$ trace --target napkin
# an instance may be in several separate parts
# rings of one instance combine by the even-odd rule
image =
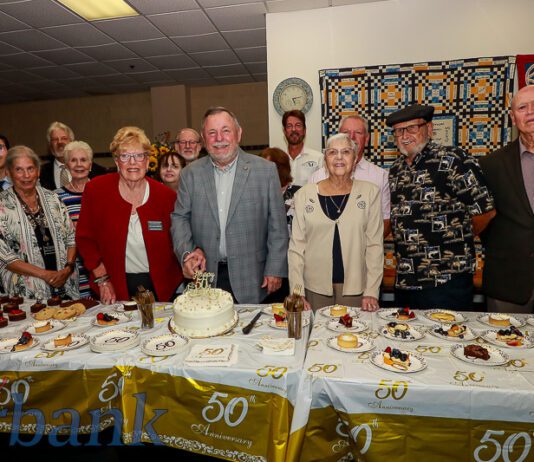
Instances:
[[[196,344],[191,349],[189,355],[185,358],[184,363],[188,366],[194,367],[201,366],[227,367],[237,363],[238,355],[238,345],[234,344]]]

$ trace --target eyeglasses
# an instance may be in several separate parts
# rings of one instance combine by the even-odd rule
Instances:
[[[304,125],[301,123],[297,123],[293,124],[289,123],[285,125],[285,129],[290,130],[296,129],[299,130],[304,128]]]
[[[144,160],[145,160],[148,155],[145,151],[140,153],[122,153],[116,156],[119,160],[119,161],[123,163],[127,163],[130,159],[131,158],[135,160],[133,161],[140,162]]]
[[[336,157],[339,153],[343,156],[347,156],[354,155],[354,150],[350,148],[344,148],[340,150],[333,148],[328,148],[324,150],[324,152],[325,156],[330,157]]]
[[[185,146],[189,144],[191,147],[195,147],[201,142],[199,141],[193,141],[185,140],[187,141],[176,140],[175,143],[181,146]]]
[[[395,137],[401,137],[404,133],[405,131],[410,134],[415,134],[419,132],[420,127],[421,127],[427,123],[428,122],[422,122],[424,123],[415,124],[400,128],[396,128],[392,129],[392,132]]]

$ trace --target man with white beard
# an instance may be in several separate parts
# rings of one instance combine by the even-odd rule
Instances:
[[[495,214],[493,200],[485,184],[478,162],[459,148],[441,146],[431,141],[433,130],[432,118],[435,109],[431,106],[413,104],[388,116],[386,123],[392,130],[396,144],[401,154],[390,168],[389,178],[391,197],[391,222],[397,261],[397,271],[395,289],[395,300],[398,306],[406,306],[417,309],[441,308],[472,310],[473,275],[475,264],[474,237],[484,229]]]

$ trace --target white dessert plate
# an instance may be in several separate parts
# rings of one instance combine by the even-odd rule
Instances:
[[[389,321],[410,322],[411,322],[417,319],[417,315],[415,311],[409,310],[414,313],[414,317],[407,319],[400,319],[396,316],[400,308],[392,308],[390,309],[380,309],[377,313],[377,314],[381,319]]]
[[[466,322],[467,319],[460,313],[455,311],[442,309],[431,309],[424,312],[425,317],[431,321],[434,322],[449,324],[452,323],[461,323]],[[435,316],[441,314],[445,316],[451,316],[455,319],[436,319]]]
[[[510,324],[517,328],[525,326],[525,320],[511,315],[507,315],[498,313],[499,316],[509,318]],[[489,318],[490,314],[488,313],[478,315],[477,320],[480,322],[493,328],[504,329],[509,326],[498,326],[494,324],[490,323]]]
[[[281,326],[276,325],[276,321],[273,316],[268,322],[268,325],[273,328],[283,330],[287,330],[287,325]],[[302,320],[302,327],[306,327],[310,324],[310,320],[309,317],[303,317]]]
[[[124,350],[137,346],[140,342],[140,337],[138,332],[136,332],[124,329],[113,329],[94,336],[90,338],[90,346],[93,351],[98,352],[110,352]]]
[[[167,356],[174,355],[186,348],[189,342],[189,338],[176,334],[166,334],[152,337],[143,341],[141,349],[145,354],[152,356]]]
[[[341,352],[350,353],[355,353],[364,352],[372,350],[375,346],[371,341],[366,338],[358,336],[358,343],[357,347],[353,348],[345,348],[338,345],[337,341],[337,337],[331,337],[327,339],[327,346],[333,349]]]
[[[528,317],[526,322],[531,325],[534,326],[534,318],[533,316],[529,316],[531,317]]]
[[[465,362],[476,365],[485,366],[499,366],[505,364],[509,361],[508,355],[499,349],[488,345],[483,345],[483,347],[487,349],[490,356],[489,360],[484,360],[479,358],[467,357],[464,354],[464,344],[456,344],[451,347],[451,354],[456,358]]]
[[[295,351],[295,338],[274,338],[267,336],[262,338],[261,338],[258,344],[264,354],[269,355],[293,355]]]
[[[533,339],[531,337],[524,335],[522,345],[518,346],[509,345],[504,341],[497,339],[498,330],[489,330],[482,333],[482,338],[495,346],[513,349],[525,349],[532,348],[534,345]]]
[[[46,335],[51,333],[56,332],[64,328],[65,328],[65,324],[61,321],[53,319],[46,321],[36,321],[26,326],[24,330],[26,330],[33,336],[37,335],[38,336]],[[36,328],[41,325],[45,325],[49,322],[51,327],[49,330],[42,332],[36,332]]]
[[[21,353],[27,351],[36,347],[40,343],[38,338],[33,337],[33,344],[27,348],[23,350],[17,351],[11,351],[12,347],[17,343],[20,337],[21,336],[17,337],[5,338],[0,339],[0,354]]]
[[[406,337],[404,338],[400,336],[396,336],[388,331],[386,325],[380,327],[379,332],[382,336],[391,340],[405,342],[417,341],[424,337],[424,332],[415,328],[414,326],[409,326],[409,328],[406,332]],[[401,322],[397,324],[402,324]]]
[[[368,323],[354,319],[352,321],[352,327],[346,327],[337,320],[333,319],[335,320],[328,321],[327,328],[335,332],[346,333],[346,332],[355,333],[362,332],[368,329]]]
[[[472,341],[479,336],[469,327],[465,326],[466,330],[461,337],[457,336],[452,336],[446,335],[439,333],[440,328],[441,329],[446,332],[451,328],[452,324],[442,324],[441,326],[435,327],[430,327],[427,332],[429,333],[437,338],[453,342],[464,341]]]
[[[332,306],[327,306],[317,310],[318,313],[326,317],[331,318],[335,318],[339,319],[340,315],[332,315],[330,314],[330,310]],[[358,310],[356,308],[352,307],[346,307],[348,308],[347,312],[350,316],[354,318],[359,316]]]
[[[131,316],[128,314],[115,311],[116,312],[110,313],[106,313],[118,319],[118,322],[115,324],[104,324],[106,325],[99,324],[95,314],[93,319],[91,323],[93,326],[103,328],[108,327],[106,328],[112,327],[129,322],[130,320],[131,322]]]
[[[47,351],[65,351],[77,349],[89,343],[89,338],[84,335],[72,335],[72,340],[71,344],[63,346],[54,346],[54,339],[47,340],[40,348]]]
[[[383,351],[377,351],[372,354],[370,359],[371,363],[378,367],[388,371],[399,373],[413,373],[418,372],[424,370],[427,366],[425,359],[421,356],[411,351],[403,351],[404,353],[408,353],[410,356],[410,360],[411,364],[406,370],[390,365],[384,363],[383,356]]]

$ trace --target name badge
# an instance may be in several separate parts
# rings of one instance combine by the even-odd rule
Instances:
[[[148,230],[151,231],[161,231],[163,230],[163,226],[161,221],[148,221]]]

